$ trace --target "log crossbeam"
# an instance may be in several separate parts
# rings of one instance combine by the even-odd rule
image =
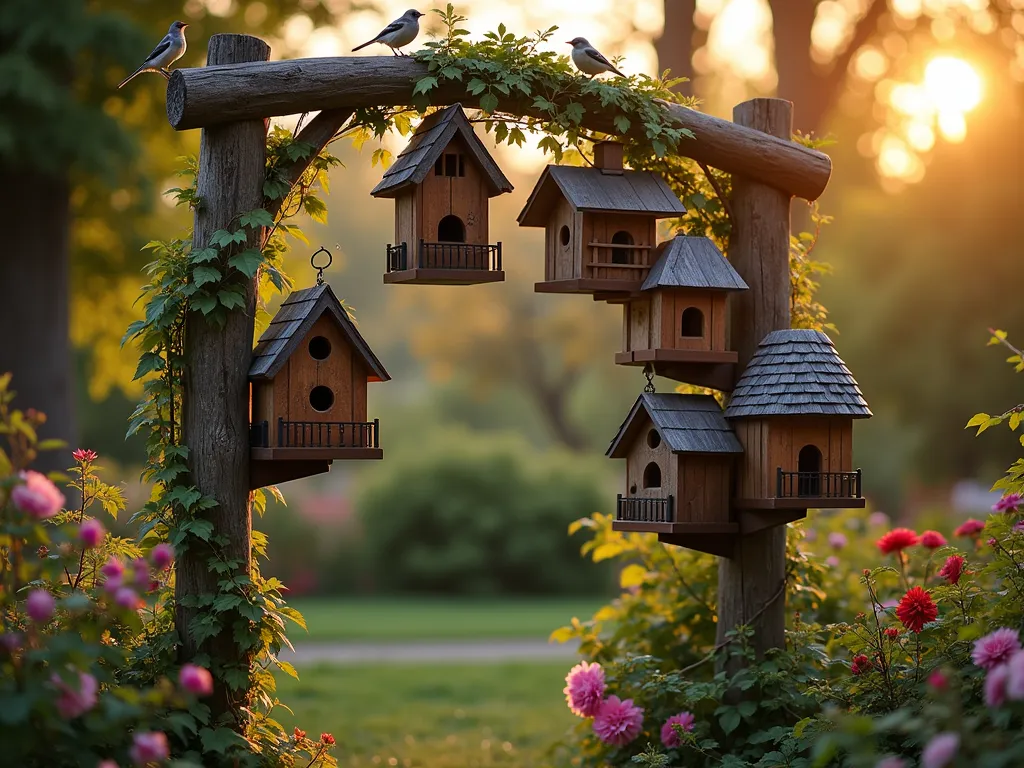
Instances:
[[[171,126],[180,131],[221,124],[325,110],[340,111],[377,106],[407,106],[412,104],[414,83],[427,73],[426,65],[410,57],[330,57],[185,68],[174,70],[167,87],[167,113]],[[829,156],[790,141],[668,102],[663,107],[670,112],[678,127],[689,129],[696,138],[681,141],[678,153],[729,173],[737,174],[800,198],[815,200],[823,193],[832,172]],[[594,97],[579,99],[586,110],[582,125],[590,130],[616,136],[615,111],[603,108]],[[460,82],[446,82],[430,93],[435,105],[459,102],[468,107],[479,106],[479,98],[468,93]],[[533,98],[508,97],[501,103],[502,111],[542,119],[548,115],[533,105]]]

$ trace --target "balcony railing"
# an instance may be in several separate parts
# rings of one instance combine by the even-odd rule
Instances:
[[[801,497],[824,498],[860,498],[862,486],[861,469],[850,472],[785,472],[778,467],[776,498],[797,498]]]
[[[403,242],[395,245],[387,244],[387,272],[393,272],[414,269],[462,269],[488,271],[502,271],[502,243],[486,245],[446,242],[427,242],[420,239],[416,252],[410,256],[408,244]]]
[[[275,441],[271,446],[271,431],[267,420],[253,423],[250,428],[251,446],[266,448],[272,447],[287,448],[379,448],[379,420],[368,422],[344,422],[288,421],[278,418]]]
[[[674,497],[670,495],[666,498],[623,497],[620,493],[617,497],[616,519],[620,521],[670,523],[674,522],[675,507],[674,502]]]

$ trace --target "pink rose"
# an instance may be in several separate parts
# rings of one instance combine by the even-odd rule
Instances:
[[[192,664],[187,664],[182,667],[179,676],[179,683],[182,688],[193,694],[200,696],[206,696],[211,694],[213,690],[213,681],[212,676],[208,670],[200,666]]]
[[[97,547],[102,542],[106,532],[101,522],[93,517],[84,521],[79,528],[78,536],[85,548],[90,549]]]
[[[169,755],[169,748],[166,736],[163,732],[142,732],[134,734],[132,746],[129,753],[132,760],[138,766],[143,766],[152,762],[159,762],[167,759]]]
[[[154,567],[160,570],[165,570],[170,567],[174,556],[174,551],[170,544],[164,543],[160,543],[154,547],[150,555]]]
[[[18,473],[24,484],[16,485],[11,492],[11,499],[20,510],[39,519],[45,519],[55,516],[65,503],[65,497],[46,476],[38,472],[29,470]]]
[[[944,768],[952,762],[958,751],[960,743],[960,737],[958,733],[946,732],[937,735],[927,744],[922,753],[921,762],[921,768]]]
[[[89,711],[96,705],[98,698],[98,683],[92,675],[80,672],[78,690],[74,689],[55,674],[51,676],[51,682],[58,690],[59,694],[56,704],[59,714],[66,719],[73,719]]]
[[[50,593],[43,589],[33,589],[29,594],[26,601],[26,609],[29,616],[35,623],[42,624],[47,622],[52,618],[55,608],[55,603],[54,599]]]

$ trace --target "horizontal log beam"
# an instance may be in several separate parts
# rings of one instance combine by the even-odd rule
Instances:
[[[168,83],[166,103],[169,122],[178,131],[226,123],[332,109],[409,105],[415,82],[426,73],[426,66],[407,57],[362,57],[318,58],[177,69]],[[822,195],[831,174],[831,159],[819,151],[677,105],[665,104],[679,126],[690,130],[697,138],[680,142],[679,153],[726,172],[740,175],[810,201]],[[586,111],[582,123],[588,129],[609,134],[619,134],[614,125],[615,110],[601,107],[596,98],[582,101]],[[435,104],[460,103],[470,107],[479,105],[479,99],[467,93],[463,84],[449,81],[430,93]],[[547,114],[533,106],[531,97],[505,97],[500,104],[503,111],[543,119]]]

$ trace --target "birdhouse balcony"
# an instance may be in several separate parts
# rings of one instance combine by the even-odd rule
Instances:
[[[290,421],[280,418],[273,425],[267,420],[256,422],[251,425],[250,438],[253,458],[265,460],[291,459],[300,460],[327,459],[382,459],[383,455],[379,439],[379,420],[368,422],[307,421]]]
[[[403,283],[437,285],[466,285],[504,281],[504,275],[502,267],[502,246],[500,242],[496,244],[479,244],[460,242],[430,242],[420,239],[412,248],[405,242],[387,246],[387,269],[384,279],[384,283]]]
[[[861,469],[845,472],[797,471],[784,471],[782,467],[777,467],[775,499],[777,508],[790,501],[816,508],[845,508],[863,506]]]

